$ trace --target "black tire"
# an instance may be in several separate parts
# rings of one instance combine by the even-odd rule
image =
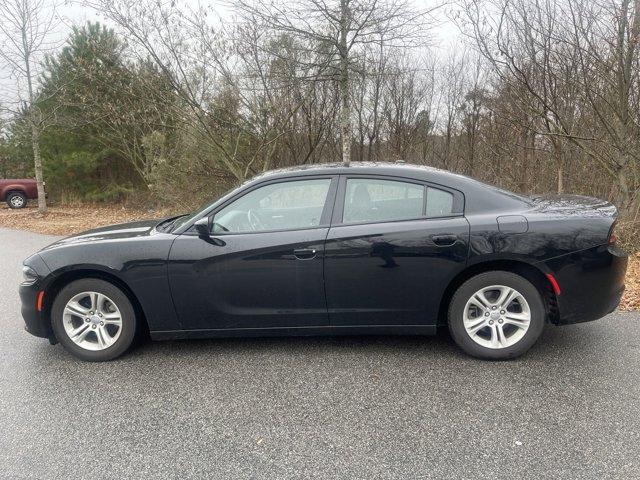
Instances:
[[[128,297],[119,288],[108,282],[98,279],[88,278],[74,281],[65,286],[57,295],[52,306],[51,314],[53,331],[56,337],[66,350],[82,360],[95,362],[112,360],[125,353],[132,343],[136,335],[137,321],[134,309]],[[82,292],[95,292],[105,295],[117,306],[121,315],[121,332],[113,344],[102,350],[92,350],[86,349],[75,343],[68,335],[63,324],[63,313],[68,301]]]
[[[6,202],[10,208],[14,209],[25,208],[27,204],[27,197],[23,193],[19,192],[9,192],[6,197]]]
[[[546,312],[542,298],[537,288],[526,279],[514,273],[503,271],[491,271],[474,276],[461,285],[455,293],[449,305],[448,318],[449,331],[456,344],[467,353],[477,358],[497,360],[516,358],[529,350],[536,342],[543,330],[546,316]],[[471,335],[466,330],[464,324],[465,307],[473,295],[484,287],[494,286],[499,285],[513,288],[521,294],[528,304],[530,312],[529,326],[523,337],[514,344],[503,348],[492,348],[481,345],[472,339]]]

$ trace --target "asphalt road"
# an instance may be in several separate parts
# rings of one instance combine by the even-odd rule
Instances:
[[[17,292],[21,260],[55,238],[0,228],[0,260],[3,274],[0,290],[0,477],[13,479],[236,478],[275,479],[300,478],[336,479],[369,478],[640,478],[640,314],[615,314],[595,323],[547,329],[538,344],[523,358],[512,362],[482,362],[461,354],[446,334],[435,337],[368,337],[245,339],[146,343],[120,360],[101,364],[83,363],[68,355],[62,348],[24,333]]]

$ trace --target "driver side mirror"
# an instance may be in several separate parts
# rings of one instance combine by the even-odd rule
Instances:
[[[200,236],[205,237],[209,237],[211,232],[210,233],[209,218],[205,217],[198,220],[194,223],[194,226],[199,235]]]

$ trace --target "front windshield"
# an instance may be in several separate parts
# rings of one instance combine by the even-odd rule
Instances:
[[[225,197],[238,188],[234,187],[227,191],[214,202],[208,201],[205,203],[193,213],[184,216],[179,218],[175,221],[173,225],[172,230],[173,231],[185,225],[197,217],[202,211],[207,209],[215,203],[221,199]]]

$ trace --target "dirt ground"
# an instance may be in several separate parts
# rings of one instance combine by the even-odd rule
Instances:
[[[174,212],[168,209],[158,210],[150,210],[136,209],[119,205],[85,204],[81,205],[51,206],[46,216],[40,216],[34,206],[19,210],[12,210],[5,206],[0,209],[0,227],[26,230],[44,234],[68,236],[90,228],[144,219],[158,219],[183,212]],[[620,310],[640,310],[640,253],[635,253],[630,259],[626,282],[627,289],[620,305]]]

